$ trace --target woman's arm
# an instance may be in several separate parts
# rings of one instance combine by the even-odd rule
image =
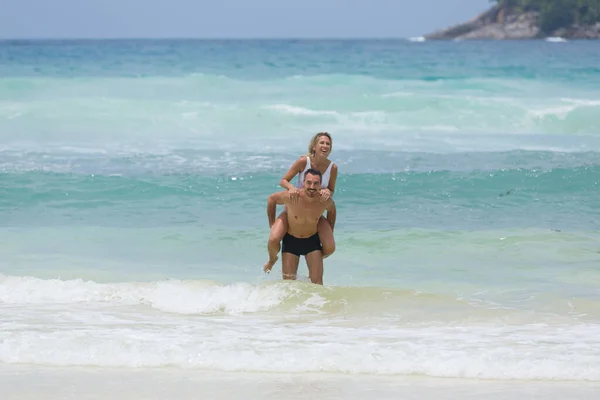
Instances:
[[[296,188],[290,181],[299,173],[305,168],[307,160],[305,156],[300,156],[294,163],[286,173],[280,181],[280,186],[288,190],[292,190]]]
[[[335,189],[338,169],[336,164],[333,164],[331,170],[330,178],[329,180],[328,187],[326,188],[322,188],[320,192],[320,199],[323,203],[324,202],[328,200],[333,196]]]
[[[333,196],[335,189],[338,171],[338,167],[335,163],[332,167],[328,186],[331,196]]]

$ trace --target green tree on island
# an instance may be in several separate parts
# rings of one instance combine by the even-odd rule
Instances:
[[[570,26],[574,24],[583,25],[588,25],[600,22],[600,0],[490,0],[505,9],[511,9],[518,12],[535,11],[540,12],[538,24],[542,32],[549,33],[561,28]]]

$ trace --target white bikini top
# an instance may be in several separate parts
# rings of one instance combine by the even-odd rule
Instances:
[[[304,176],[307,170],[311,168],[311,164],[309,156],[306,156],[306,166],[303,171],[298,174],[298,179],[296,187],[299,188],[303,188]],[[322,175],[321,186],[323,188],[327,188],[329,183],[330,177],[331,169],[334,164],[332,160],[326,170]]]

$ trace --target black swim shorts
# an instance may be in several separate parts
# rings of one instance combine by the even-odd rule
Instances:
[[[298,238],[286,233],[282,241],[282,253],[286,253],[285,252],[293,254],[297,256],[302,256],[310,253],[317,250],[322,250],[320,239],[317,233],[307,238]]]

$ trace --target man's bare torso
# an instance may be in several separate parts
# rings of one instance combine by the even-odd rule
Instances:
[[[286,202],[288,227],[288,233],[293,236],[299,238],[305,238],[314,235],[318,230],[318,222],[323,213],[331,203],[331,198],[326,202],[321,202],[318,195],[314,198],[310,198],[305,191],[300,191],[297,204],[287,203]]]

